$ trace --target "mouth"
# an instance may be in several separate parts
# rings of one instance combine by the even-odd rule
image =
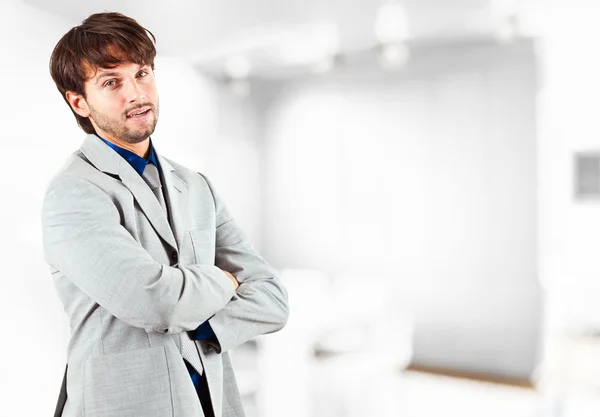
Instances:
[[[136,109],[129,113],[126,117],[129,119],[139,119],[143,118],[148,115],[152,108],[148,107],[141,107],[143,108]]]

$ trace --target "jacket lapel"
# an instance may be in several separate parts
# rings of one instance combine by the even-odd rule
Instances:
[[[167,159],[160,156],[155,145],[154,147],[155,153],[161,166],[164,195],[165,199],[171,219],[171,228],[175,237],[178,246],[180,249],[184,238],[183,219],[187,218],[188,185],[176,174],[175,169]]]
[[[156,231],[166,243],[168,243],[173,249],[178,250],[178,246],[166,216],[154,194],[143,179],[125,159],[124,159],[95,135],[92,134],[87,136],[81,148],[82,152],[96,168],[105,173],[118,176],[122,182],[131,192],[146,216]],[[177,208],[173,207],[172,202],[172,198],[168,197],[172,192],[169,188],[173,185],[173,181],[169,180],[172,174],[169,170],[169,175],[165,175],[165,199],[171,213],[176,212]],[[158,163],[162,163],[164,159],[160,159]]]

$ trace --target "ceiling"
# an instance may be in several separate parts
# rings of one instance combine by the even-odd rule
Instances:
[[[337,25],[340,51],[368,49],[376,44],[373,28],[378,9],[384,0],[181,0],[167,2],[158,0],[90,0],[83,2],[79,0],[21,0],[26,4],[52,13],[78,24],[90,14],[105,11],[117,11],[132,17],[153,32],[157,39],[157,48],[160,54],[177,56],[189,60],[199,67],[212,71],[222,67],[225,59],[238,53],[250,58],[253,68],[266,68],[283,64],[272,53],[275,45],[281,49],[281,41],[292,32],[296,34],[296,39],[304,37],[308,30],[317,22],[328,22]],[[498,28],[498,11],[505,10],[509,12],[541,0],[403,0],[410,26],[409,41],[431,41],[486,37],[490,38]]]

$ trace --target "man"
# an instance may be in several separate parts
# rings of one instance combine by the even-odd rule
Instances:
[[[94,14],[65,34],[52,53],[50,64],[52,78],[84,131],[88,134],[80,149],[72,154],[58,173],[51,180],[43,201],[42,216],[44,253],[58,293],[70,321],[71,337],[68,347],[68,362],[56,416],[170,416],[181,417],[204,416],[231,417],[244,415],[228,351],[255,336],[276,331],[284,327],[288,316],[287,293],[267,263],[257,254],[206,177],[162,156],[150,140],[159,116],[158,95],[154,77],[155,37],[132,19],[117,13]]]

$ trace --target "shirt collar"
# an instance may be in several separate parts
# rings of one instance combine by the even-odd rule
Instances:
[[[148,159],[143,158],[132,152],[126,149],[122,148],[115,144],[103,138],[96,134],[99,138],[126,160],[135,170],[139,175],[143,175],[145,168],[148,163],[152,163],[158,168],[160,168],[152,143],[150,138],[150,155]]]

